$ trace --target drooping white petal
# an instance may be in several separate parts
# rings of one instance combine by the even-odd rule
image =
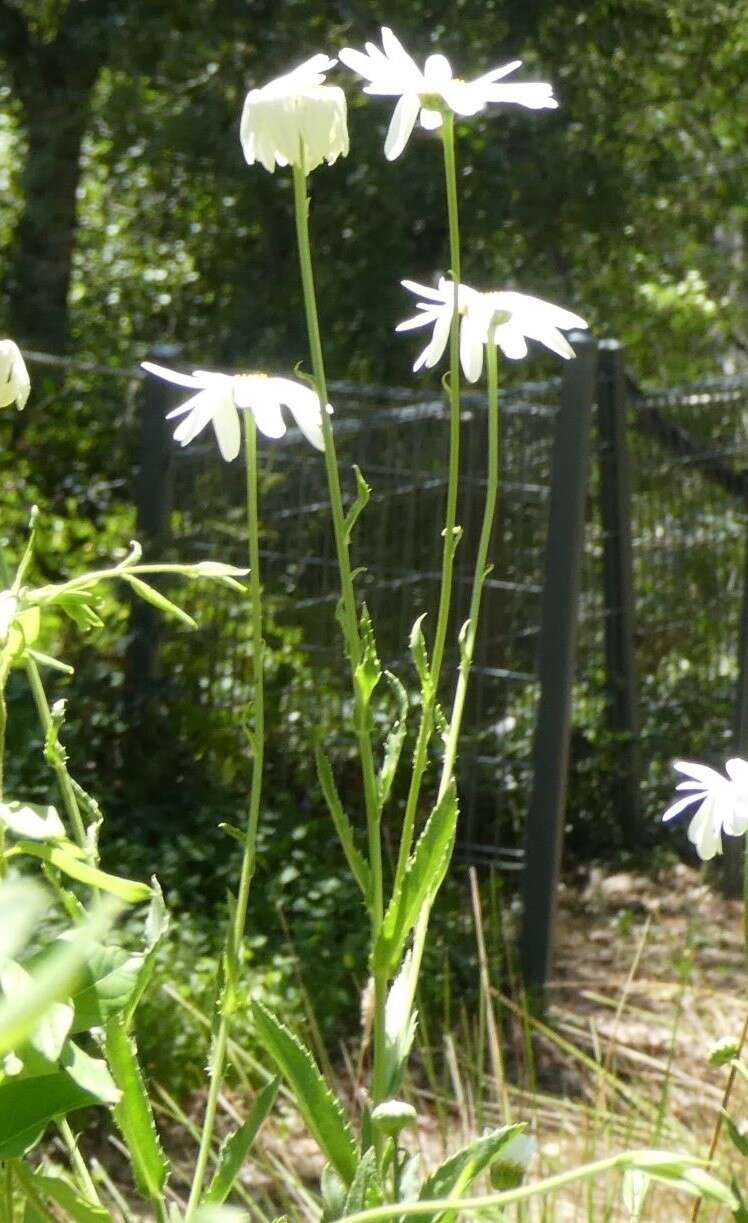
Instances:
[[[443,54],[432,54],[427,57],[424,67],[424,74],[427,90],[437,92],[452,81],[452,70],[448,59]]]
[[[484,339],[480,329],[475,323],[469,312],[461,319],[460,336],[460,361],[466,378],[471,384],[479,380],[482,371]]]
[[[285,378],[275,377],[268,380],[281,403],[289,408],[298,427],[310,443],[320,451],[324,451],[324,439],[322,429],[322,418],[319,399],[316,393],[312,388]],[[327,405],[328,412],[332,411],[331,405]]]
[[[222,394],[216,401],[212,417],[213,426],[221,454],[225,461],[232,461],[238,456],[241,445],[241,431],[238,412],[232,395]]]
[[[385,155],[388,160],[393,161],[402,153],[412,132],[420,107],[419,95],[412,93],[406,93],[400,97],[393,113],[388,130],[385,145]]]
[[[520,327],[513,320],[499,326],[495,330],[495,341],[508,359],[515,360],[522,359],[527,356],[528,350],[525,338]]]
[[[701,799],[703,795],[703,790],[701,793],[691,794],[684,797],[678,800],[670,806],[662,816],[662,821],[666,822],[674,818],[691,805]]]
[[[450,305],[445,304],[436,319],[431,339],[426,347],[417,359],[413,367],[415,373],[422,367],[432,368],[437,364],[443,355],[449,339],[452,316],[453,312]]]
[[[403,332],[416,329],[434,322],[438,316],[440,312],[439,308],[425,306],[421,308],[421,313],[398,324],[395,328],[395,332]]]
[[[324,161],[330,164],[348,152],[347,116],[345,95],[339,87],[324,85],[325,73],[336,62],[320,52],[291,72],[258,89],[250,90],[245,99],[240,124],[240,137],[245,158],[248,164],[258,161],[271,173],[277,166],[300,165],[308,173]]]
[[[425,130],[438,130],[443,124],[443,118],[440,112],[426,107],[422,107],[419,116],[419,120],[421,127]]]
[[[416,295],[436,302],[443,303],[445,299],[444,292],[442,286],[448,283],[442,278],[439,283],[439,287],[426,286],[406,279],[401,280],[401,285]]]
[[[700,858],[704,861],[709,861],[722,852],[721,829],[715,818],[715,804],[712,796],[707,796],[688,827],[688,838],[694,845]]]
[[[202,380],[197,377],[195,373],[191,375],[170,369],[149,361],[141,362],[141,368],[172,384],[192,389],[197,388],[202,388],[205,384]]]
[[[480,112],[484,107],[486,100],[484,91],[474,83],[458,81],[451,81],[443,86],[440,91],[444,100],[451,110],[462,116],[471,116]]]
[[[213,393],[209,391],[203,391],[193,398],[191,410],[180,423],[174,433],[174,438],[180,445],[185,446],[191,442],[207,425],[213,417],[216,407],[216,401]]]
[[[0,343],[0,408],[9,406],[15,403],[19,411],[23,409],[29,397],[31,385],[27,368],[20,350],[14,341],[10,339],[2,339]]]
[[[235,381],[234,397],[238,407],[251,411],[257,428],[264,436],[273,439],[281,438],[286,433],[286,426],[282,415],[279,397],[272,386],[273,379],[260,376],[238,376]]]

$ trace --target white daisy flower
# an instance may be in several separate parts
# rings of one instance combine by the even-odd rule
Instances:
[[[571,312],[531,296],[509,291],[482,293],[461,283],[458,290],[458,312],[460,316],[460,361],[466,377],[471,382],[477,381],[482,371],[484,347],[492,330],[494,341],[509,359],[519,359],[527,355],[527,339],[535,339],[563,358],[574,357],[574,352],[560,329],[586,328],[586,322]],[[432,339],[413,365],[416,371],[422,367],[432,368],[439,362],[447,346],[454,309],[454,283],[441,277],[436,289],[409,281],[402,282],[405,287],[425,300],[417,302],[419,314],[399,324],[395,330],[402,331],[433,325]]]
[[[317,450],[324,450],[321,415],[318,396],[309,386],[286,378],[255,374],[234,375],[198,370],[189,375],[149,362],[142,362],[143,369],[169,382],[198,392],[167,415],[167,419],[184,416],[173,436],[183,446],[192,441],[208,424],[212,422],[222,457],[229,462],[239,455],[241,440],[239,409],[251,411],[259,431],[271,439],[285,435],[286,427],[281,408],[288,407],[300,431]]]
[[[28,399],[30,392],[30,378],[22,355],[17,345],[10,339],[0,340],[0,408],[7,407],[15,403],[19,410],[23,409]]]
[[[663,821],[671,820],[692,805],[696,805],[688,830],[688,838],[694,845],[701,859],[707,861],[722,852],[722,833],[733,836],[743,835],[748,829],[748,762],[737,757],[726,761],[726,777],[708,766],[692,762],[676,761],[673,767],[688,779],[677,784],[676,790],[686,793],[669,807],[662,817]]]
[[[348,155],[349,144],[345,95],[339,87],[325,85],[325,75],[337,61],[320,52],[292,71],[247,94],[241,116],[240,137],[246,161],[251,164],[258,161],[271,173],[276,166],[299,165],[308,173],[325,161],[330,165],[341,155]]]
[[[425,130],[435,130],[442,126],[442,112],[446,109],[463,116],[475,115],[490,103],[512,103],[534,109],[558,107],[550,84],[543,82],[504,84],[497,83],[521,66],[521,61],[517,60],[495,69],[472,81],[465,81],[453,76],[449,61],[441,54],[429,55],[421,71],[390,29],[383,26],[381,33],[382,49],[368,41],[365,52],[346,47],[339,54],[339,60],[367,81],[364,92],[374,95],[399,96],[385,142],[385,156],[393,161],[403,152],[417,119]]]

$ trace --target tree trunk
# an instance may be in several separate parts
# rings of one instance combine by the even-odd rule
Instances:
[[[14,235],[6,283],[7,329],[20,346],[62,354],[68,345],[68,300],[77,225],[77,194],[81,173],[81,148],[90,113],[90,101],[98,66],[71,53],[71,47],[56,42],[32,48],[21,80],[17,79],[17,93],[23,105],[23,126],[28,148],[22,179],[24,206]]]

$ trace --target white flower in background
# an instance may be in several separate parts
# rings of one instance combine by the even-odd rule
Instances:
[[[586,321],[571,312],[531,296],[509,291],[481,293],[464,284],[459,284],[457,310],[460,316],[460,359],[466,378],[473,383],[480,377],[483,360],[483,350],[493,330],[494,341],[510,359],[518,359],[527,355],[527,339],[535,339],[560,356],[570,358],[575,354],[560,329],[586,328]],[[439,362],[447,346],[454,309],[454,282],[441,278],[436,289],[409,281],[402,281],[403,286],[423,299],[417,302],[419,314],[399,324],[395,330],[404,331],[433,325],[431,340],[413,365],[416,371],[422,367],[432,368]]]
[[[692,805],[696,806],[688,830],[688,838],[694,845],[701,859],[707,861],[722,852],[722,833],[733,836],[743,835],[748,828],[748,762],[737,757],[726,761],[726,777],[708,766],[697,763],[682,761],[675,762],[674,768],[688,779],[679,783],[675,789],[686,793],[670,806],[663,816],[663,822],[672,819]]]
[[[528,354],[527,339],[535,340],[562,358],[569,359],[574,357],[574,351],[562,331],[574,328],[587,329],[587,323],[579,315],[538,298],[512,291],[498,291],[485,293],[475,293],[469,300],[462,318],[460,341],[461,362],[467,379],[472,382],[478,381],[482,370],[484,346],[488,343],[491,331],[495,342],[508,359],[522,359]]]
[[[419,314],[398,324],[395,331],[402,332],[433,325],[432,337],[426,347],[417,358],[413,367],[415,373],[423,367],[432,368],[439,362],[446,348],[449,338],[455,302],[454,283],[441,276],[436,289],[408,280],[401,281],[404,287],[421,298],[416,304]],[[461,283],[458,288],[458,314],[463,315],[470,301],[477,296],[476,291]]]
[[[346,102],[342,88],[325,84],[325,75],[337,61],[320,52],[292,71],[247,94],[241,116],[240,137],[246,161],[251,164],[258,161],[271,173],[276,166],[299,165],[308,173],[325,161],[331,165],[340,155],[347,156],[349,149]]]
[[[437,130],[443,123],[442,111],[447,109],[463,116],[473,116],[490,103],[511,103],[534,109],[558,107],[550,84],[542,82],[499,84],[501,80],[521,66],[521,61],[517,60],[495,69],[472,81],[465,81],[453,76],[449,61],[441,54],[429,55],[421,71],[390,29],[383,26],[381,33],[382,49],[370,42],[366,43],[366,53],[345,47],[339,54],[339,60],[367,81],[364,92],[374,95],[399,96],[384,145],[387,160],[395,160],[404,149],[417,119],[425,130]]]
[[[9,339],[0,340],[0,408],[6,407],[16,403],[18,409],[22,410],[27,402],[30,392],[30,378],[21,353],[15,342]]]
[[[142,362],[142,368],[170,383],[198,391],[191,398],[168,414],[168,418],[184,416],[173,436],[183,446],[188,444],[212,421],[222,457],[229,462],[239,455],[241,440],[239,409],[251,411],[259,432],[270,438],[279,438],[285,434],[286,426],[281,409],[288,408],[300,430],[315,448],[323,450],[322,420],[318,396],[310,387],[290,379],[259,374],[228,375],[221,373],[196,370],[190,376],[150,362]]]

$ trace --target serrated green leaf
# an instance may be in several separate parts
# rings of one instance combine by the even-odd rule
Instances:
[[[370,721],[369,707],[372,695],[382,675],[382,668],[379,660],[373,626],[368,610],[365,605],[362,610],[360,622],[361,658],[354,672],[354,683],[357,695],[357,707],[355,715],[357,732],[368,728]]]
[[[124,571],[121,576],[126,580],[133,590],[139,597],[165,614],[178,620],[190,628],[198,628],[195,620],[158,590],[131,574]]]
[[[723,1112],[724,1120],[731,1140],[738,1151],[744,1158],[748,1158],[748,1135],[741,1133],[729,1115]]]
[[[330,1164],[326,1164],[322,1170],[320,1186],[324,1209],[322,1217],[322,1223],[333,1223],[342,1218],[345,1210],[347,1191],[347,1186],[335,1170]]]
[[[365,1152],[358,1165],[354,1178],[347,1195],[345,1206],[345,1215],[351,1215],[359,1211],[382,1204],[384,1200],[384,1196],[377,1166],[377,1157],[375,1149],[371,1147]]]
[[[422,613],[415,621],[412,627],[409,640],[409,647],[420,682],[424,703],[433,696],[434,688],[422,625],[427,613]]]
[[[111,1220],[111,1215],[105,1208],[97,1205],[81,1197],[69,1183],[58,1176],[48,1176],[24,1166],[21,1176],[22,1183],[30,1183],[34,1191],[43,1199],[49,1199],[62,1208],[66,1213],[65,1217],[76,1223],[101,1223],[101,1221]]]
[[[23,803],[15,801],[7,803],[0,803],[0,821],[14,836],[34,840],[61,840],[65,838],[65,830],[57,811],[53,806],[46,804]]]
[[[407,1059],[415,1036],[417,1018],[413,1006],[415,983],[413,979],[414,967],[411,952],[408,952],[390,988],[385,1007],[385,1037],[384,1070],[386,1086],[385,1093],[388,1097],[395,1096],[399,1092]]]
[[[526,1128],[524,1122],[501,1128],[470,1143],[443,1162],[424,1182],[420,1191],[419,1200],[424,1201],[449,1198],[459,1199],[464,1196],[478,1176],[488,1169],[514,1137],[522,1133]],[[452,1223],[457,1217],[457,1211],[444,1211],[422,1216],[432,1223]]]
[[[388,800],[396,773],[407,729],[408,696],[399,678],[389,671],[385,670],[384,675],[394,694],[397,706],[397,714],[393,725],[386,738],[383,759],[378,778],[378,802],[380,814]]]
[[[344,529],[346,540],[350,542],[352,531],[361,513],[368,503],[371,495],[371,489],[358,466],[354,463],[353,468],[355,475],[357,490],[357,497],[346,514],[344,522]]]
[[[358,1161],[355,1144],[341,1104],[328,1087],[318,1069],[311,1054],[301,1042],[260,1003],[256,1001],[251,1008],[258,1037],[293,1091],[298,1106],[307,1127],[329,1160],[347,1185],[352,1181]]]
[[[25,840],[18,842],[10,854],[25,854],[39,858],[80,882],[109,893],[129,903],[139,903],[151,897],[151,888],[143,883],[108,874],[80,859],[80,849],[70,844],[50,846]]]
[[[263,1088],[257,1096],[247,1118],[237,1131],[224,1140],[219,1153],[216,1170],[210,1185],[204,1197],[206,1203],[222,1203],[231,1191],[259,1131],[270,1112],[277,1096],[280,1079],[275,1079]]]
[[[455,783],[453,779],[444,795],[433,811],[422,832],[399,885],[392,896],[374,948],[372,960],[375,972],[393,973],[399,964],[408,938],[422,909],[430,906],[442,882],[450,860],[455,836],[458,812]]]
[[[369,866],[355,845],[353,829],[341,803],[330,764],[321,749],[317,747],[315,754],[317,773],[324,796],[348,864],[366,900],[369,898],[371,882]]]
[[[153,977],[156,966],[156,957],[158,949],[168,933],[170,924],[169,914],[164,901],[162,890],[157,879],[154,875],[151,879],[151,897],[145,922],[145,950],[140,956],[140,965],[135,986],[126,1004],[123,1014],[125,1026],[129,1027],[133,1021],[135,1012]]]
[[[19,1080],[11,1079],[0,1084],[0,1159],[21,1157],[38,1142],[51,1122],[76,1110],[97,1104],[96,1099],[77,1085],[66,1073],[62,1071]]]
[[[115,1015],[106,1024],[106,1054],[116,1084],[122,1093],[122,1098],[114,1109],[114,1118],[125,1140],[131,1165],[139,1190],[152,1201],[161,1201],[169,1170],[169,1163],[162,1149],[149,1100],[138,1061],[135,1041],[129,1034],[121,1018]]]

